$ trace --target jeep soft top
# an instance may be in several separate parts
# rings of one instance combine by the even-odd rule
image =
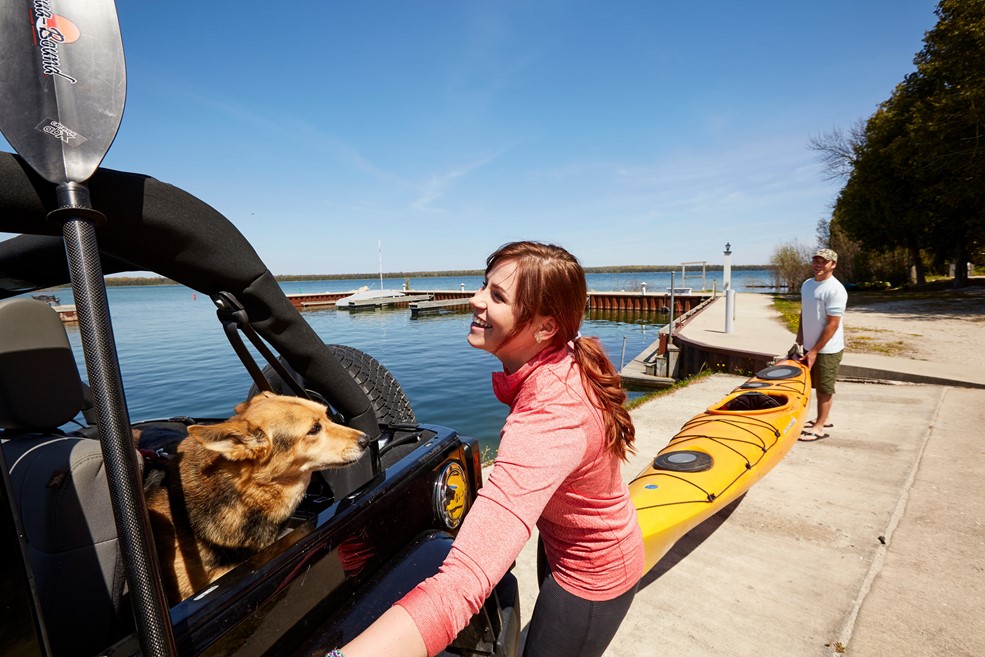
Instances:
[[[419,423],[400,387],[385,368],[369,355],[341,345],[326,345],[292,305],[242,233],[201,200],[149,177],[97,168],[121,123],[125,75],[115,7],[110,0],[4,3],[0,8],[0,130],[21,156],[0,152],[0,232],[16,234],[0,244],[0,539],[5,557],[0,563],[0,649],[3,655],[321,655],[354,635],[440,565],[482,481],[477,442],[446,427]],[[203,590],[173,607],[165,603],[141,490],[142,464],[130,441],[131,426],[174,436],[190,424],[216,418],[188,418],[176,407],[168,418],[132,423],[127,412],[103,276],[126,271],[152,271],[213,298],[230,343],[244,361],[243,398],[261,388],[323,400],[336,420],[373,436],[371,448],[357,464],[316,478],[282,538]],[[519,637],[517,582],[509,573],[448,651],[464,655],[515,655]],[[62,322],[51,308],[25,294],[72,281],[89,384],[81,380]],[[43,34],[46,16],[56,10],[73,21],[87,38],[60,48],[56,70]],[[268,362],[256,364],[243,344],[244,334]],[[81,412],[87,420],[80,429],[67,432],[62,428]]]

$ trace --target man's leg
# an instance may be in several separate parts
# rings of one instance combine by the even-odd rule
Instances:
[[[827,394],[818,390],[816,394],[817,400],[817,416],[813,426],[823,434],[823,427],[829,424],[829,416],[833,401],[833,394]]]
[[[811,372],[813,386],[816,390],[816,396],[817,414],[813,424],[813,428],[817,434],[824,434],[824,426],[830,424],[829,418],[835,392],[835,383],[843,352],[839,352],[835,354],[819,354],[815,362]]]

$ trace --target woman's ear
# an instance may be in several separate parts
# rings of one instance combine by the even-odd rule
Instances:
[[[535,332],[535,338],[536,342],[550,342],[556,334],[558,330],[557,322],[552,318],[548,317],[549,318],[541,318],[538,329]]]

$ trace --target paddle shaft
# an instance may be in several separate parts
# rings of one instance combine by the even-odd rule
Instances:
[[[92,389],[114,516],[142,652],[146,657],[171,657],[177,654],[169,613],[143,496],[124,393],[94,225],[98,213],[92,210],[87,188],[80,183],[62,183],[55,188],[59,208],[52,213],[53,218],[63,222],[63,232],[89,383]]]
[[[55,186],[57,203],[49,217],[62,225],[89,379],[93,391],[115,523],[143,656],[170,657],[177,653],[142,490],[124,397],[94,224],[105,219],[92,208],[85,182],[93,175],[115,138],[121,122],[126,93],[126,69],[118,18],[114,0],[36,0],[32,2],[1,1],[0,9],[0,132],[31,168]]]

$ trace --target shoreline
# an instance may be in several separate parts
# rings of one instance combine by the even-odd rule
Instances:
[[[619,274],[675,272],[681,270],[681,265],[614,265],[609,266],[584,267],[586,274]],[[366,272],[360,273],[326,274],[278,274],[273,277],[279,282],[296,282],[330,280],[351,280],[378,279],[381,272]],[[475,277],[484,275],[484,270],[478,269],[463,270],[395,271],[383,273],[383,279],[422,278],[437,278],[463,276]],[[181,285],[173,280],[158,276],[121,276],[111,275],[103,278],[108,286]],[[768,265],[731,265],[731,271],[768,271],[773,268]],[[720,264],[709,264],[704,267],[706,272],[721,272],[725,268]],[[63,289],[71,286],[64,285],[46,289]]]

